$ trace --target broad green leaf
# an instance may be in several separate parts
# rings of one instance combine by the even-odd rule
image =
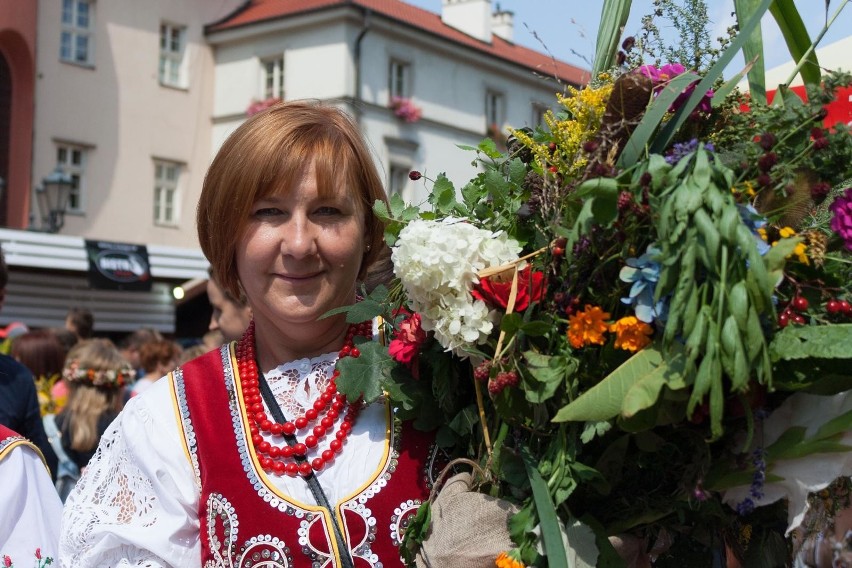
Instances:
[[[571,568],[596,568],[599,554],[596,542],[596,537],[595,533],[589,526],[584,524],[579,521],[576,521],[567,527],[567,538],[569,546],[568,554]]]
[[[592,78],[596,78],[601,73],[614,66],[621,36],[629,17],[632,0],[604,0],[597,37],[597,41],[592,74]]]
[[[523,354],[528,364],[527,370],[532,377],[528,380],[524,374],[525,382],[524,389],[526,399],[532,403],[540,403],[550,399],[569,374],[573,373],[576,369],[577,363],[572,359],[566,362],[563,358],[544,355],[529,351]]]
[[[497,148],[496,144],[494,140],[490,138],[484,138],[478,145],[478,149],[488,156],[489,158],[496,159],[500,157],[501,155],[500,151]]]
[[[523,446],[521,453],[527,472],[532,490],[533,498],[540,523],[543,543],[548,562],[547,563],[550,568],[568,568],[568,562],[562,539],[559,520],[547,486],[535,465],[535,461],[527,448]]]
[[[373,213],[384,223],[391,221],[393,217],[392,211],[387,203],[378,199],[373,203]],[[403,200],[399,194],[393,194],[390,200],[393,204],[394,199]]]
[[[615,178],[596,177],[585,181],[575,190],[574,195],[578,198],[585,198],[594,197],[601,194],[607,195],[618,192],[618,182]]]
[[[772,361],[813,358],[825,358],[852,359],[852,324],[836,324],[828,326],[788,326],[776,334],[770,345],[770,354]]]
[[[478,148],[469,145],[457,144],[456,147],[462,150],[469,151],[476,151],[477,149]]]
[[[825,422],[814,435],[815,438],[828,438],[852,430],[852,410],[850,410]]]
[[[384,313],[384,307],[376,301],[370,298],[367,298],[357,303],[332,309],[322,315],[320,319],[328,317],[342,313],[346,313],[346,321],[349,323],[360,323],[374,318]]]
[[[758,24],[743,46],[743,53],[746,61],[757,60],[748,73],[749,92],[752,100],[762,104],[766,104],[765,67],[763,53],[762,33],[760,24]],[[734,0],[735,12],[739,22],[745,21],[752,16],[759,4],[759,0]]]
[[[670,381],[679,386],[682,380],[677,367],[683,363],[679,356],[667,361],[655,346],[649,346],[633,356],[600,382],[558,411],[552,421],[558,422],[569,421],[597,421],[609,419],[621,414],[629,416],[655,403],[663,386]]]
[[[798,62],[807,54],[805,61],[801,66],[799,71],[805,84],[816,86],[820,84],[821,78],[821,71],[815,51],[810,50],[812,44],[806,27],[797,8],[792,0],[777,0],[768,8],[776,21],[786,42],[790,54],[793,61]]]
[[[339,391],[345,395],[349,401],[353,402],[362,397],[367,404],[374,402],[381,396],[384,384],[391,369],[395,363],[388,353],[388,349],[377,342],[367,342],[358,347],[361,353],[358,358],[350,357],[343,358],[338,364],[340,375],[336,382]]]

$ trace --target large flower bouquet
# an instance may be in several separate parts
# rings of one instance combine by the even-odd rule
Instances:
[[[770,0],[764,1],[719,59],[698,75],[680,63],[607,67],[591,85],[558,96],[561,111],[548,113],[542,129],[513,131],[504,154],[489,138],[474,148],[480,173],[459,189],[443,175],[424,180],[430,184],[428,208],[406,204],[397,196],[374,210],[384,220],[396,279],[346,309],[351,322],[383,314],[391,343],[362,345],[360,358],[344,361],[338,388],[353,398],[389,396],[401,417],[432,431],[449,455],[478,460],[487,478],[479,490],[518,505],[507,526],[516,547],[497,557],[498,566],[720,566],[740,561],[746,566],[785,566],[797,550],[789,531],[802,521],[809,494],[852,472],[852,246],[852,138],[844,124],[824,125],[824,106],[852,77],[835,72],[811,85],[807,102],[782,89],[771,106],[753,94],[748,100],[717,78],[721,68],[740,49]],[[407,531],[406,555],[430,532],[427,506]]]

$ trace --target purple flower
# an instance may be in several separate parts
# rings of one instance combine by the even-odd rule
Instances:
[[[680,161],[680,160],[693,152],[698,148],[699,141],[694,138],[686,142],[678,143],[674,144],[665,157],[666,162],[673,165]],[[714,144],[707,142],[704,144],[704,148],[711,153],[715,151]]]
[[[830,225],[831,229],[839,234],[848,250],[852,251],[852,187],[844,190],[843,194],[837,197],[830,206],[830,209],[833,214]]]

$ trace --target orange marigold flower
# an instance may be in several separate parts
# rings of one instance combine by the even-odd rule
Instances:
[[[504,551],[505,552],[501,552],[495,560],[495,564],[497,568],[525,568],[524,564],[514,558]]]
[[[615,347],[633,352],[635,352],[647,346],[651,341],[650,337],[653,333],[653,328],[646,323],[639,320],[633,316],[627,316],[610,325],[609,330],[616,334]]]
[[[608,325],[605,321],[610,317],[610,313],[604,312],[599,306],[591,306],[587,304],[585,310],[577,312],[573,315],[569,317],[569,326],[567,334],[571,346],[576,349],[592,344],[603,345],[605,341],[604,333],[608,330]]]

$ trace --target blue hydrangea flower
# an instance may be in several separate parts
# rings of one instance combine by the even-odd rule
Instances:
[[[758,230],[764,228],[767,224],[766,219],[751,205],[738,204],[739,213],[742,220],[752,233],[755,240],[758,251],[761,256],[765,255],[771,248],[771,247],[760,235]]]
[[[623,303],[634,306],[634,312],[637,319],[646,323],[652,323],[655,319],[664,320],[666,315],[666,305],[662,300],[654,302],[655,287],[659,277],[661,265],[657,260],[662,252],[652,244],[648,246],[645,253],[638,258],[630,258],[626,260],[626,266],[622,267],[618,278],[625,282],[632,283],[629,296],[621,299]]]
[[[673,165],[679,162],[683,158],[698,149],[699,141],[694,138],[686,142],[678,143],[674,144],[665,157],[666,163]],[[711,152],[715,151],[714,145],[708,141],[703,144],[705,150]]]

